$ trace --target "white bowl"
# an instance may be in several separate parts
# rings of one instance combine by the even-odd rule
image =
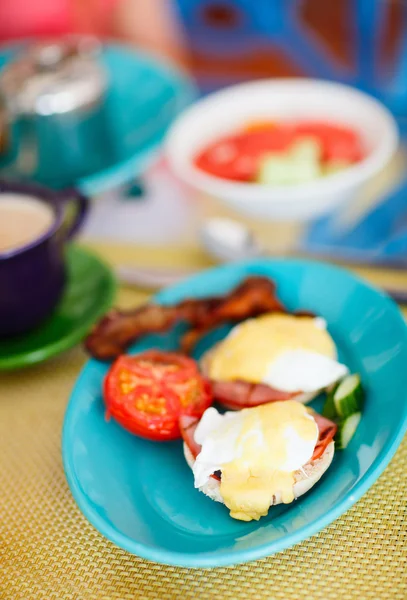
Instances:
[[[329,212],[335,207],[355,197],[363,184],[385,167],[397,149],[399,137],[396,123],[390,112],[377,100],[349,86],[320,80],[298,79],[275,79],[251,82],[231,87],[207,96],[182,113],[171,127],[166,140],[166,153],[173,171],[185,182],[201,192],[217,198],[242,213],[272,220],[308,220]],[[226,134],[233,133],[249,121],[254,119],[297,120],[306,119],[331,121],[353,127],[360,134],[366,153],[366,158],[341,172],[312,182],[289,186],[275,186],[229,181],[207,174],[194,166],[194,158],[199,150]]]

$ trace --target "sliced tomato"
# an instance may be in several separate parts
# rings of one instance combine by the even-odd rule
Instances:
[[[246,156],[243,148],[241,135],[226,137],[212,144],[198,155],[195,160],[195,165],[202,170],[207,173],[221,178],[238,181],[250,181],[256,171],[257,165],[253,157]]]
[[[104,394],[107,416],[111,416],[127,430],[144,438],[163,441],[181,437],[179,419],[181,415],[191,415],[199,418],[212,402],[212,396],[209,382],[199,372],[197,364],[193,359],[174,353],[151,350],[134,356],[122,355],[113,363],[104,381]]]
[[[225,407],[232,410],[236,410],[253,407],[272,402],[293,399],[302,392],[284,392],[273,388],[265,384],[255,384],[240,380],[234,381],[211,381],[213,395],[216,400]]]
[[[243,130],[244,132],[263,131],[267,130],[274,129],[278,126],[276,122],[272,121],[262,120],[255,120],[246,124]]]
[[[265,153],[279,152],[278,153],[286,152],[290,148],[291,144],[295,141],[296,135],[295,129],[290,125],[277,125],[273,128],[268,128],[255,130],[241,134],[242,140],[242,144],[245,154],[256,157],[258,159],[262,157]]]
[[[298,123],[295,128],[297,136],[309,136],[317,138],[321,145],[322,149],[322,160],[325,162],[348,162],[352,163],[363,159],[363,151],[360,138],[356,131],[348,127],[332,123],[316,122],[308,122]]]

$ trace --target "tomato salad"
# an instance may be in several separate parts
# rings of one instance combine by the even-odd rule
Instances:
[[[317,179],[347,168],[363,159],[364,155],[363,145],[359,135],[354,129],[338,124],[319,121],[279,122],[251,122],[240,131],[217,140],[202,150],[195,158],[195,166],[208,174],[231,181],[272,185],[284,185],[297,184]]]

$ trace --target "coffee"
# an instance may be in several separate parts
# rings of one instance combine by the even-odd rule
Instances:
[[[21,194],[8,192],[0,194],[0,253],[13,250],[35,241],[49,230],[55,218],[54,211],[47,203],[32,196]]]

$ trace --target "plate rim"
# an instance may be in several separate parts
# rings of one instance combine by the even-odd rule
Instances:
[[[231,566],[264,558],[289,548],[298,543],[306,540],[329,525],[352,507],[367,491],[379,477],[392,459],[407,430],[407,401],[397,427],[393,431],[386,443],[366,472],[352,490],[342,497],[333,507],[318,518],[303,526],[294,532],[276,540],[252,548],[234,551],[222,550],[205,556],[146,546],[117,531],[94,511],[83,494],[74,475],[72,456],[70,451],[69,432],[73,415],[76,409],[82,383],[87,380],[88,374],[99,361],[91,358],[82,369],[73,387],[64,418],[61,444],[62,458],[65,475],[73,497],[84,516],[98,532],[119,547],[141,558],[161,564],[172,566],[191,568],[210,568]],[[267,265],[297,265],[303,267],[319,267],[340,272],[364,287],[378,294],[398,320],[407,341],[407,325],[398,306],[385,293],[345,268],[322,262],[298,259],[276,259],[262,258],[239,263],[240,266],[254,267]],[[175,285],[170,286],[152,297],[160,303],[169,289],[174,290],[205,275],[230,269],[231,263],[205,270]]]
[[[106,292],[93,316],[85,321],[81,326],[74,329],[65,336],[50,343],[29,351],[18,353],[5,358],[0,358],[0,372],[12,371],[18,369],[41,363],[58,354],[71,348],[83,338],[92,326],[95,321],[100,318],[111,305],[117,290],[117,281],[111,268],[93,252],[82,246],[75,244],[69,244],[66,249],[68,266],[72,255],[85,255],[98,263],[104,273],[104,276],[108,285]],[[62,300],[66,292],[66,289],[61,299]]]
[[[159,160],[160,149],[162,145],[162,141],[167,131],[162,131],[161,140],[150,143],[142,150],[114,164],[78,179],[77,185],[81,191],[88,195],[95,196],[127,183],[133,177],[141,173]],[[178,87],[178,106],[174,113],[174,120],[178,115],[181,108],[187,107],[199,96],[197,87],[193,80],[184,69],[178,68],[169,61],[141,49],[135,50],[124,44],[117,41],[103,44],[103,51],[115,51],[140,61],[157,72],[163,77],[171,81],[174,88]],[[103,53],[102,59],[105,61]]]

